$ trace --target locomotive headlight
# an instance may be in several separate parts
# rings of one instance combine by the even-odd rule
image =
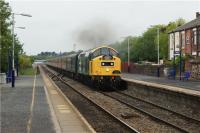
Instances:
[[[106,72],[110,71],[108,70],[110,69],[106,68]]]
[[[103,66],[106,64],[103,62],[102,65]]]
[[[114,66],[114,63],[112,62],[109,64],[112,66]]]

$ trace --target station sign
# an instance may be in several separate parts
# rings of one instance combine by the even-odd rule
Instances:
[[[180,54],[180,51],[174,51],[174,54]]]

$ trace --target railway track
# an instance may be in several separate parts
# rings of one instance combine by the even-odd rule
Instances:
[[[118,91],[109,92],[101,91],[101,93],[118,101],[130,107],[140,111],[146,114],[155,119],[171,126],[183,132],[200,132],[200,121],[186,116],[178,113],[157,105],[153,103],[137,98],[125,93]]]
[[[115,91],[111,92],[100,91],[100,93],[117,101],[135,110],[137,110],[143,113],[144,114],[149,116],[155,120],[165,124],[176,129],[181,132],[199,132],[200,130],[200,125],[199,121],[186,116],[175,112],[157,105],[153,103],[137,98],[119,91]],[[64,80],[59,74],[58,77],[56,72],[51,70],[47,68],[46,69],[51,72],[51,77],[56,78],[62,82],[63,83],[67,85],[72,89],[78,93],[83,97],[84,97],[92,103],[97,107],[105,112],[111,116],[112,116],[112,118],[119,122],[125,127],[129,129],[129,131],[134,132],[138,132],[136,129],[131,126],[130,126],[123,121],[117,117],[111,112],[107,110],[97,103],[72,87],[72,86],[67,83],[69,81]]]
[[[121,127],[125,128],[125,132],[130,132],[139,133],[139,131],[125,123],[125,122],[121,120],[109,111],[104,108],[100,105],[84,95],[72,87],[66,82],[68,81],[63,80],[61,76],[60,78],[60,74],[59,76],[55,71],[50,70],[50,69],[45,67],[44,69],[44,67],[42,68],[49,72],[49,77],[53,79],[53,80],[57,80],[61,81],[61,82],[69,87],[74,91],[86,99],[94,105],[99,109],[106,113],[107,114],[118,123],[119,123],[120,127]]]
[[[187,119],[190,119],[196,123],[200,123],[200,120],[196,119],[186,115],[179,113],[164,107],[156,104],[152,102],[141,99],[136,97],[122,92],[118,90],[115,90],[122,95],[127,96],[125,97],[129,97],[133,99],[139,100],[145,103],[155,106],[164,110],[166,110],[175,114],[179,116],[184,117]]]

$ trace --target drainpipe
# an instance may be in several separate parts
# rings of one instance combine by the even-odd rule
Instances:
[[[175,73],[176,69],[175,62],[175,32],[173,32],[174,40],[174,50],[173,55],[174,53],[173,64],[173,70],[174,68],[173,72],[174,76],[173,74],[174,77],[174,81],[175,80],[176,74]]]
[[[181,59],[182,53],[181,54],[182,50],[182,34],[183,33],[179,32],[179,38],[180,42],[179,40],[180,45],[178,46],[180,46],[179,51],[180,56],[180,60],[179,64],[180,62],[179,67],[179,78],[181,81],[181,77],[182,65],[182,57]],[[180,40],[180,36],[181,34],[181,38]]]

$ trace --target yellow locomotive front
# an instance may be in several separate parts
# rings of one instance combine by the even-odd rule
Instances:
[[[113,80],[120,80],[121,68],[121,60],[119,56],[119,53],[114,49],[110,47],[104,46],[100,47],[99,47],[93,50],[92,51],[90,55],[89,68],[89,75],[94,79],[99,79],[103,81],[104,80],[110,79]]]

